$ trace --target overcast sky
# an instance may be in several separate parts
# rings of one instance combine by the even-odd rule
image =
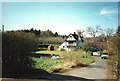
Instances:
[[[115,29],[117,28],[118,24],[118,3],[116,2],[43,2],[45,3],[41,2],[3,2],[2,5],[2,19],[3,23],[5,26],[5,30],[12,30],[25,29],[29,29],[33,28],[35,29],[46,30],[48,29],[54,31],[52,32],[57,32],[60,34],[66,34],[68,35],[70,33],[76,32],[76,30],[86,30],[86,27],[91,26],[99,25],[103,28],[107,28],[109,27]]]

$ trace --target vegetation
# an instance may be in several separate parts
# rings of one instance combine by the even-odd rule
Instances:
[[[74,63],[75,65],[84,64],[89,64],[93,62],[93,58],[91,58],[91,56],[90,52],[86,53],[86,52],[82,50],[77,50],[79,51],[73,51],[67,52],[65,55],[64,53],[62,57],[65,58],[65,61],[68,62]],[[87,58],[92,59],[90,63],[86,63],[85,61],[87,61],[82,59],[87,59],[85,58],[89,59]]]
[[[91,42],[85,42],[84,45],[84,49],[87,50],[85,51],[90,50],[91,45],[95,47],[100,50],[106,49],[107,47],[107,40],[113,35],[114,31],[114,29],[110,28],[103,29],[98,25],[97,25],[94,27],[90,26],[86,28],[88,29],[86,30],[88,34],[92,36]],[[96,41],[96,39],[97,39],[97,40]]]
[[[81,63],[88,65],[92,63],[92,61],[93,63],[95,59],[92,57],[88,55],[89,56],[84,56],[86,57],[82,56],[84,57],[80,59],[81,61]]]
[[[55,44],[59,45],[60,44],[64,41],[64,37],[66,37],[64,35],[60,35],[56,32],[54,33],[50,30],[41,31],[40,29],[38,30],[31,28],[29,31],[28,29],[22,30],[17,30],[20,31],[27,33],[31,33],[35,34],[38,38],[39,40],[39,44]]]
[[[37,43],[37,40],[35,35],[31,33],[18,32],[12,31],[13,32],[9,31],[11,32],[5,32],[3,33],[2,42],[3,40],[2,45],[2,54],[3,52],[2,59],[3,57],[2,62],[3,72],[3,76],[8,74],[13,75],[19,73],[20,75],[20,73],[25,71],[25,69],[31,68],[34,63],[30,56],[31,56],[32,52],[35,51]]]
[[[107,50],[108,48],[109,58],[107,62],[107,68],[108,66],[107,73],[107,78],[118,79],[120,79],[120,59],[119,61],[120,55],[119,56],[120,52],[120,32],[118,27],[117,33],[113,36],[109,38],[108,43],[108,44],[107,48],[108,46]]]
[[[67,51],[57,51],[59,50],[53,51],[44,50],[42,51],[37,51],[34,53],[39,54],[52,54],[59,55],[64,53],[65,52]]]
[[[17,30],[20,31],[28,33],[32,33],[39,37],[64,37],[64,35],[60,35],[56,32],[54,33],[50,30],[49,29],[44,31],[39,30],[41,29],[37,30],[32,28],[30,30],[26,29],[22,30]]]
[[[87,29],[88,34],[92,36],[92,37],[96,37],[96,36],[99,32],[100,34],[102,30],[99,25],[97,25],[94,27],[89,26]]]
[[[61,37],[39,37],[39,43],[42,44],[50,44],[59,45],[64,42],[64,39]]]
[[[63,64],[65,62],[62,60],[55,60],[43,58],[34,58],[32,59],[36,62],[34,67],[36,68],[45,70],[49,72],[53,72],[51,71],[55,68],[53,67],[59,64]]]
[[[37,51],[36,54],[53,54],[58,55],[62,58],[58,59],[53,59],[55,60],[51,59],[53,60],[49,59],[45,60],[47,59],[35,59],[36,63],[37,62],[35,66],[37,68],[41,68],[49,72],[54,72],[54,70],[60,70],[58,71],[62,70],[64,72],[66,70],[68,70],[72,68],[73,67],[77,66],[81,65],[79,66],[84,65],[88,65],[92,63],[93,61],[94,63],[94,58],[92,57],[91,56],[89,52],[87,53],[82,50],[79,50],[75,51]]]

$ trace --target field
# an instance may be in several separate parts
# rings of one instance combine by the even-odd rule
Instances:
[[[59,73],[61,71],[72,69],[70,68],[80,65],[88,65],[92,63],[93,61],[94,63],[94,58],[88,53],[84,52],[83,50],[73,51],[57,51],[59,50],[53,51],[49,51],[45,50],[47,51],[36,51],[35,54],[51,54],[58,55],[62,58],[58,59],[43,58],[33,58],[34,61],[36,61],[35,66],[35,68],[39,68],[45,70],[49,72],[54,72],[56,70],[58,71],[59,69]]]

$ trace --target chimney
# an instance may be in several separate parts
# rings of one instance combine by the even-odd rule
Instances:
[[[82,36],[81,35],[81,31],[79,30],[77,30],[78,37]]]

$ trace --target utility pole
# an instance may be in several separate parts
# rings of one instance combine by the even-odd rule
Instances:
[[[4,25],[2,25],[2,31],[4,34]]]

